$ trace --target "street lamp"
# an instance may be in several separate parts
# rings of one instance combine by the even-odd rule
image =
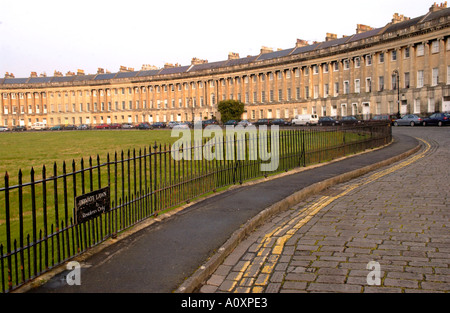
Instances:
[[[396,81],[397,97],[397,101],[398,107],[397,118],[399,118],[401,117],[400,112],[400,104],[399,87],[400,84],[399,73],[397,69],[392,72],[396,75]]]

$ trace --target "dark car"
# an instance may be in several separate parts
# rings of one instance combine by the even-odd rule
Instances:
[[[423,121],[423,118],[417,115],[413,114],[407,114],[402,117],[403,118],[398,119],[394,122],[394,126],[414,126],[421,125]]]
[[[354,116],[345,116],[344,118],[343,116],[339,122],[343,125],[356,125],[361,123],[361,120],[358,119]]]
[[[54,130],[63,130],[63,126],[61,125],[57,125],[53,126],[49,129],[53,131]]]
[[[16,126],[11,129],[14,131],[25,131],[27,130],[25,126]]]
[[[318,125],[323,126],[333,126],[341,124],[339,123],[341,122],[331,117],[325,116],[319,118]]]
[[[275,119],[271,121],[272,126],[273,125],[286,126],[290,126],[292,125],[291,122],[285,120],[281,118],[277,119]]]
[[[224,125],[231,125],[235,126],[239,123],[235,120],[230,120],[226,122],[225,121]]]
[[[64,128],[64,130],[75,130],[78,128],[74,125],[65,125]]]
[[[265,125],[270,126],[271,124],[271,120],[267,119],[263,118],[265,119],[260,119],[255,122],[254,125],[258,126],[261,125]]]
[[[450,113],[435,113],[433,114],[427,118],[423,119],[422,125],[424,126],[435,125],[439,126],[449,125],[450,123]]]
[[[219,125],[218,121],[214,119],[211,119],[203,121],[202,126],[203,124],[203,128],[204,127],[211,125]]]
[[[166,128],[166,124],[162,122],[156,122],[151,125],[153,128],[158,128],[158,129],[162,128]]]
[[[138,124],[136,128],[139,129],[153,129],[153,126],[148,123],[145,122],[143,123]]]

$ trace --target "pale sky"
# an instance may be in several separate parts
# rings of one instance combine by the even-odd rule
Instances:
[[[162,1],[146,0],[0,0],[0,79],[8,72],[14,73],[15,77],[29,77],[31,72],[44,73],[52,77],[56,69],[64,74],[82,69],[88,74],[95,74],[98,67],[117,73],[121,65],[139,70],[144,63],[162,68],[165,63],[189,65],[193,56],[211,62],[226,60],[229,52],[239,53],[241,58],[250,55],[258,55],[262,46],[286,49],[294,47],[297,38],[311,41],[324,41],[327,32],[338,34],[338,38],[356,33],[356,24],[363,24],[378,28],[390,22],[395,12],[413,18],[426,14],[434,0],[339,0],[300,1],[284,0],[166,0]]]

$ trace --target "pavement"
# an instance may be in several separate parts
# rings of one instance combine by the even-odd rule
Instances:
[[[335,185],[304,200],[285,211],[274,216],[244,239],[199,288],[200,292],[303,293],[323,292],[370,293],[437,293],[450,292],[450,190],[448,186],[450,155],[450,128],[404,128],[395,130],[395,134],[406,134],[419,138],[422,146],[421,151],[406,159],[347,182]]]
[[[394,128],[394,143],[384,148],[312,168],[308,168],[237,187],[197,202],[163,218],[157,219],[145,227],[139,227],[119,240],[113,240],[77,259],[81,264],[81,285],[67,285],[66,278],[69,272],[62,267],[17,291],[37,293],[86,293],[257,292],[330,291],[368,292],[372,290],[406,290],[449,291],[448,197],[446,169],[449,163],[449,128]],[[381,277],[381,285],[368,285],[368,259],[379,263],[375,278]],[[386,170],[386,165],[390,172],[373,177],[373,171]],[[410,162],[399,168],[394,167],[400,162]]]

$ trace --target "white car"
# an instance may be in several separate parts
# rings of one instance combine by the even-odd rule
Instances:
[[[171,129],[189,129],[189,125],[186,123],[181,123],[176,125]]]
[[[43,130],[47,129],[47,127],[45,123],[41,122],[36,122],[31,125],[31,130]]]
[[[9,130],[9,128],[5,126],[0,126],[0,132],[10,131]]]
[[[318,115],[314,114],[304,114],[302,115],[296,115],[292,121],[292,125],[308,125],[306,126],[313,125],[317,125],[319,120]]]

